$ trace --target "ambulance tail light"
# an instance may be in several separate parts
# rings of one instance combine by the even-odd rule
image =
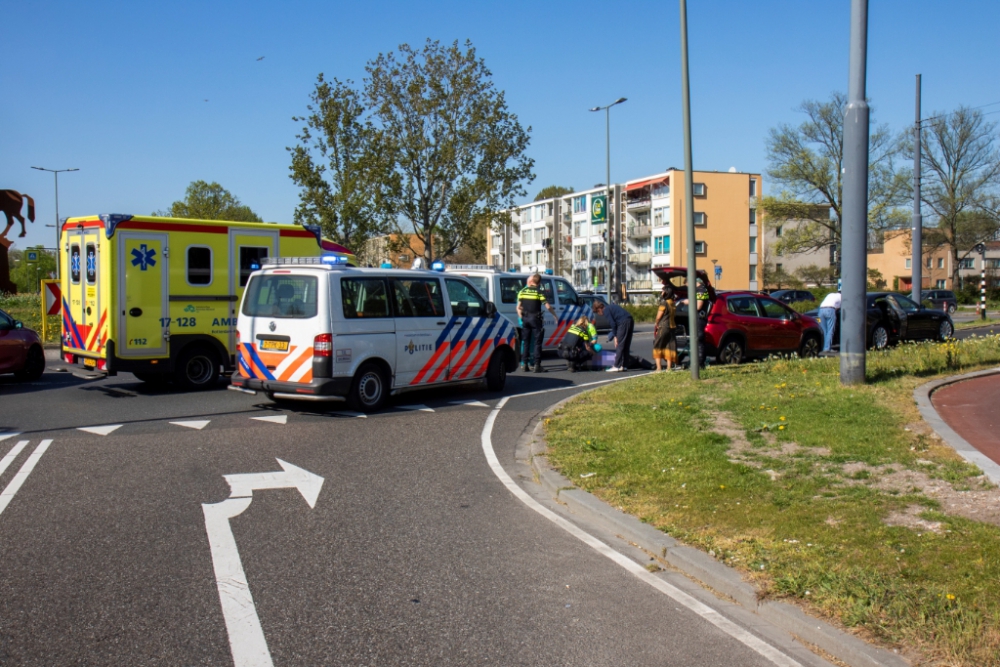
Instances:
[[[331,357],[333,350],[333,336],[329,332],[315,336],[314,341],[314,357]]]

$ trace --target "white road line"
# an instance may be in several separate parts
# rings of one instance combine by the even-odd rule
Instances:
[[[0,495],[0,515],[4,511],[33,470],[38,461],[52,442],[51,438],[42,441],[35,449],[21,468]]]
[[[0,441],[1,441],[20,435],[19,433],[3,433],[5,434],[0,434]]]
[[[115,424],[109,425],[87,427],[81,427],[77,429],[89,433],[105,436],[116,430],[122,426],[122,424]]]
[[[287,415],[281,414],[283,415],[272,416],[256,417],[252,417],[251,419],[270,423],[283,424],[287,424]]]
[[[26,440],[17,442],[14,446],[2,460],[0,460],[0,475],[2,475],[30,441]]]
[[[489,465],[496,476],[508,489],[515,496],[530,508],[648,584],[714,625],[724,632],[780,667],[802,667],[801,664],[723,616],[707,605],[650,572],[628,557],[618,552],[572,523],[543,506],[530,496],[509,476],[500,463],[493,449],[491,436],[496,418],[509,399],[579,388],[623,380],[628,378],[617,378],[580,385],[542,390],[502,398],[487,417],[481,434],[482,448]]]
[[[198,430],[202,429],[210,423],[210,420],[190,420],[188,421],[175,421],[169,422],[170,424],[194,429]]]

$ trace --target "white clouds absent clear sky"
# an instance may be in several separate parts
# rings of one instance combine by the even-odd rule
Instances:
[[[560,184],[582,189],[604,181],[604,117],[586,109],[626,96],[629,102],[612,109],[612,180],[619,181],[682,165],[678,2],[352,2],[80,3],[35,1],[6,3],[1,80],[6,93],[0,117],[0,186],[30,193],[37,202],[37,222],[29,227],[28,244],[53,244],[54,193],[51,175],[29,169],[33,166],[82,169],[60,177],[61,216],[114,212],[144,214],[167,207],[195,179],[219,182],[268,220],[290,223],[298,192],[288,177],[288,152],[298,128],[291,116],[303,113],[317,73],[361,81],[366,61],[405,42],[420,46],[427,37],[446,41],[471,39],[524,126],[532,126],[531,154],[538,179],[528,186],[529,198],[545,185]],[[850,2],[846,0],[688,0],[695,167],[700,169],[764,171],[764,139],[771,126],[800,122],[795,109],[803,99],[826,99],[833,90],[846,90]],[[898,131],[913,122],[914,74],[923,73],[925,114],[1000,101],[1000,54],[995,33],[1000,21],[1000,3],[994,1],[872,0],[869,12],[868,92],[875,109],[874,118]]]

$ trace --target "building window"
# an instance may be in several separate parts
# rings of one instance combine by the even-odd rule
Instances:
[[[585,194],[584,196],[573,197],[573,213],[582,213],[587,211],[586,198]]]
[[[749,236],[749,253],[757,253],[757,236]]]
[[[749,281],[757,281],[757,265],[749,265]]]
[[[669,196],[670,190],[669,185],[665,183],[661,183],[657,184],[654,184],[652,188],[652,198],[660,198]]]
[[[926,260],[925,265],[928,269],[932,268],[932,258],[928,257]]]
[[[703,241],[696,241],[694,245],[696,255],[697,254],[706,254],[706,243]]]
[[[974,269],[974,258],[964,258],[959,261],[959,269]]]
[[[549,202],[547,206],[548,211],[548,215],[551,216],[554,214],[554,203]]]
[[[940,279],[936,281],[936,288],[939,289],[945,289],[946,287],[946,280],[944,279]]]
[[[756,179],[750,179],[749,184],[749,197],[757,197],[757,183]]]
[[[397,261],[400,263],[404,263],[412,261],[410,255],[406,254],[400,254]]]
[[[942,258],[938,258],[937,261],[937,268],[939,269],[943,269],[944,267],[944,259]]]
[[[193,286],[203,286],[210,285],[212,281],[212,252],[209,247],[201,246],[189,246],[187,249],[187,255],[186,259],[187,263],[187,283]]]
[[[578,237],[582,237],[587,235],[588,227],[587,229],[588,222],[575,222],[574,225],[574,236]]]
[[[693,192],[694,196],[705,196],[706,192],[706,187],[704,183],[693,183]]]
[[[534,214],[534,222],[542,221],[544,217],[545,213],[545,205],[539,205],[535,207]]]
[[[783,264],[781,263],[776,263],[775,267],[777,273],[782,273],[783,271]]]
[[[986,259],[986,268],[995,269],[1000,268],[1000,259]]]
[[[783,229],[783,227],[779,225],[780,226],[777,226],[775,230],[775,234],[778,238],[782,237]]]
[[[911,269],[912,267],[912,263],[911,258],[907,258],[905,261],[905,268],[907,269]]]
[[[654,208],[652,218],[653,222],[653,226],[658,227],[670,225],[670,211],[669,207]]]
[[[670,236],[668,235],[654,237],[654,254],[670,254]]]
[[[522,231],[522,243],[527,245],[532,243],[532,229],[526,229]]]
[[[545,250],[539,250],[535,252],[536,264],[539,265],[543,265],[545,262]]]
[[[704,226],[706,223],[705,217],[705,213],[701,212],[694,212],[694,225]]]
[[[605,259],[605,245],[602,243],[591,244],[591,259],[594,260]]]
[[[752,225],[756,224],[756,209],[749,209],[749,223]]]
[[[574,261],[587,261],[588,258],[587,253],[587,245],[575,245],[574,248]]]

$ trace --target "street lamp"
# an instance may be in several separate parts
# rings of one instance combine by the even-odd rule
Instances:
[[[79,168],[73,168],[58,170],[49,169],[42,167],[33,166],[30,168],[53,173],[55,178],[55,206],[56,216],[55,220],[56,236],[57,240],[55,245],[56,273],[57,280],[60,276],[60,259],[59,242],[61,237],[59,225],[58,190],[58,173],[67,172],[79,171]]]
[[[610,107],[626,102],[628,98],[622,97],[609,105],[590,108],[589,111],[596,112],[603,110],[606,112],[606,183],[605,216],[607,227],[606,249],[608,265],[608,271],[606,277],[606,287],[607,299],[611,303],[611,275],[613,271],[614,263],[612,255],[612,222],[609,211],[611,202],[610,163]]]

